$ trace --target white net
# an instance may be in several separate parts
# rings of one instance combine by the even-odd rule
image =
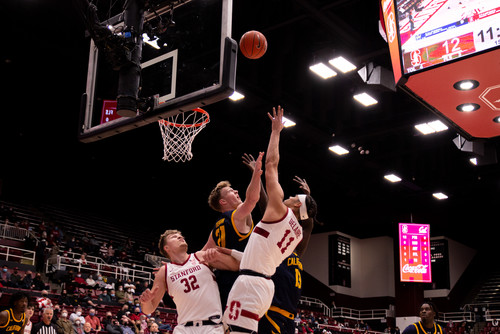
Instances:
[[[182,112],[178,114],[159,121],[164,147],[164,153],[163,160],[178,162],[190,161],[193,156],[191,150],[193,141],[196,136],[206,125],[210,121],[208,112],[198,108],[190,112]]]

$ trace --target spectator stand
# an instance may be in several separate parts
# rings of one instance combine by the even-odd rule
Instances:
[[[319,299],[303,296],[299,299],[298,308],[312,309],[311,308],[319,310],[325,315],[329,317],[331,316],[331,314],[332,310],[325,304],[320,300]]]
[[[10,246],[0,245],[0,259],[10,263],[18,263],[28,265],[35,265],[35,252],[28,250]]]
[[[0,238],[3,239],[9,239],[13,240],[24,241],[27,236],[28,236],[30,232],[28,229],[20,227],[21,226],[11,225],[8,220],[0,220]]]
[[[165,257],[156,255],[149,254],[145,254],[144,260],[149,263],[154,267],[157,268],[162,266],[164,264],[162,263],[170,262],[170,260]]]
[[[100,274],[104,277],[111,278],[115,280],[121,280],[125,281],[129,279],[133,281],[140,280],[145,280],[151,283],[154,280],[153,267],[149,267],[126,263],[120,263],[120,265],[112,265],[104,262],[101,258],[92,256],[86,257],[86,264],[83,264],[79,259],[81,258],[81,254],[72,252],[60,252],[55,259],[48,259],[45,264],[46,272],[48,273],[65,272],[72,268],[76,272],[81,272],[87,276]]]

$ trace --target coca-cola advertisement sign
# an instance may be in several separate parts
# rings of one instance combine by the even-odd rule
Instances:
[[[400,279],[404,282],[432,282],[431,269],[430,238],[430,226],[427,224],[419,224],[399,223],[399,239],[400,261]]]

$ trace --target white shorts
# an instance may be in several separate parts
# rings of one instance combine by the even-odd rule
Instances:
[[[221,324],[216,325],[194,326],[190,326],[178,325],[174,328],[173,333],[174,334],[224,334],[224,327],[221,322]]]
[[[274,284],[272,280],[256,276],[240,275],[233,285],[229,294],[226,308],[223,319],[225,327],[229,325],[234,325],[248,329],[257,332],[259,319],[265,314],[271,305],[274,293]]]

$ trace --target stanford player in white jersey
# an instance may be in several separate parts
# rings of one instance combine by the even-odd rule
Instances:
[[[150,314],[155,311],[167,291],[176,305],[178,316],[177,320],[178,324],[174,330],[174,334],[197,334],[208,333],[220,334],[224,333],[222,322],[222,312],[219,292],[214,275],[210,267],[226,270],[238,270],[239,262],[231,256],[219,252],[215,249],[188,254],[186,241],[180,232],[176,230],[167,230],[160,238],[159,247],[162,254],[170,258],[171,262],[160,268],[156,275],[152,290],[147,289],[141,296],[140,300],[143,313]]]
[[[314,218],[317,210],[315,201],[308,195],[297,195],[284,200],[284,193],[278,179],[279,145],[280,134],[283,127],[283,109],[279,106],[277,111],[273,107],[273,115],[268,114],[272,124],[272,130],[267,150],[265,172],[268,201],[262,220],[255,227],[250,237],[242,257],[240,265],[240,274],[229,293],[227,305],[224,315],[224,323],[231,333],[256,333],[258,329],[258,321],[270,307],[274,293],[274,283],[270,278],[284,259],[292,253],[303,237],[301,222]],[[255,168],[261,168],[257,164]]]

